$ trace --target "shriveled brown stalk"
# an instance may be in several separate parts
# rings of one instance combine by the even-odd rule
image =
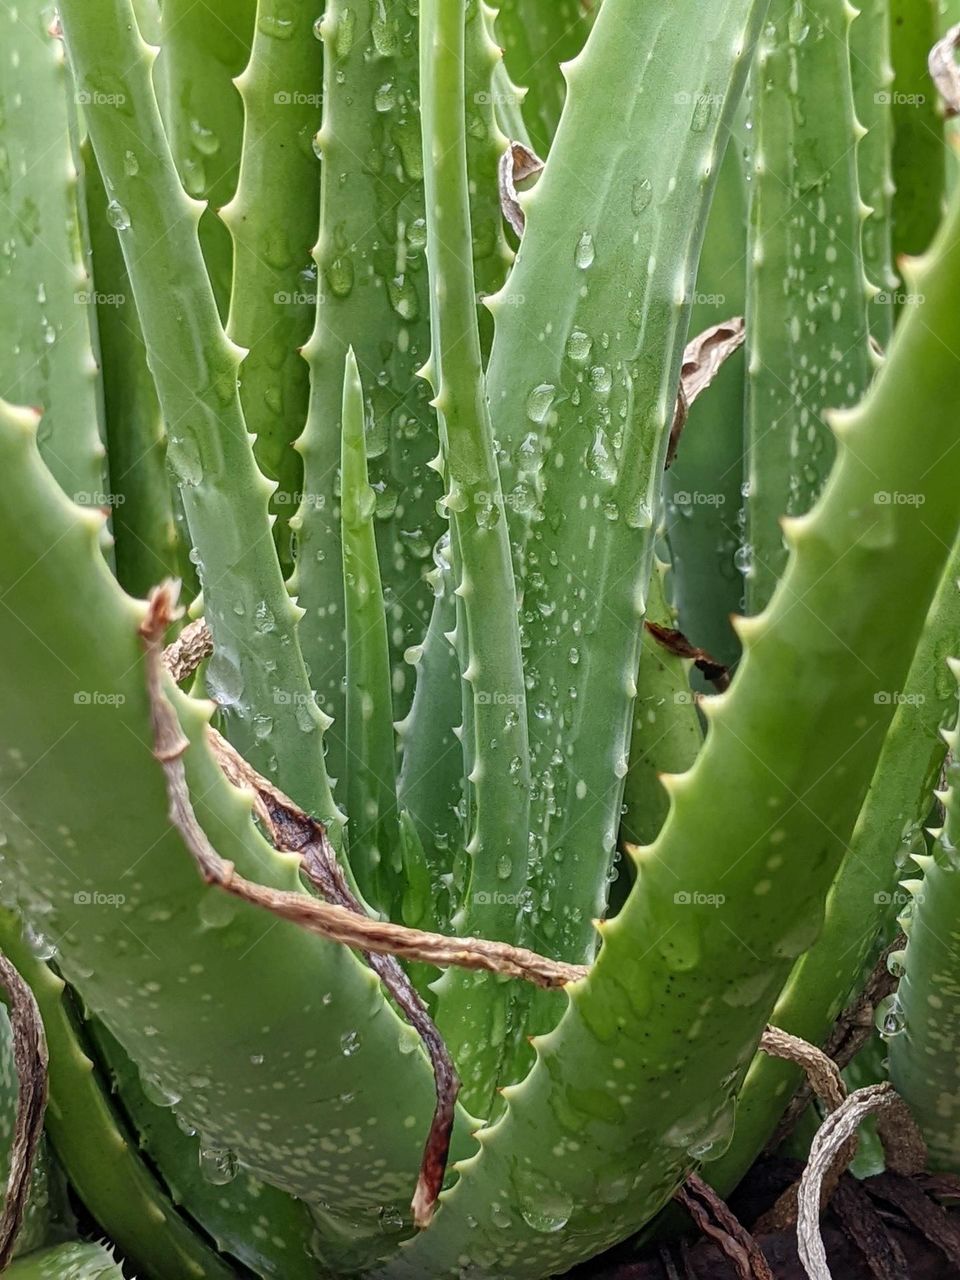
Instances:
[[[753,1235],[742,1225],[726,1204],[708,1184],[695,1174],[690,1176],[674,1197],[685,1208],[701,1231],[716,1243],[735,1268],[739,1280],[774,1280],[773,1273]]]
[[[213,651],[213,638],[209,628],[204,619],[200,618],[188,624],[181,632],[177,639],[165,648],[163,655],[164,664],[176,683],[183,683]]]
[[[558,988],[584,977],[588,969],[550,959],[532,951],[480,938],[447,937],[355,914],[346,908],[294,892],[276,890],[246,880],[213,849],[192,813],[181,758],[189,744],[162,689],[161,636],[173,617],[174,598],[166,584],[151,592],[149,613],[140,628],[147,654],[147,673],[156,756],[164,768],[171,805],[171,818],[186,843],[205,880],[244,900],[330,940],[340,942],[361,951],[393,955],[439,967],[456,966],[523,980],[547,989]]]
[[[923,1237],[941,1249],[955,1274],[960,1274],[960,1227],[935,1200],[931,1198],[915,1180],[895,1173],[885,1172],[870,1179],[867,1190],[877,1199],[895,1207],[917,1230]]]
[[[855,1134],[861,1122],[869,1115],[887,1112],[896,1116],[898,1123],[913,1125],[912,1118],[902,1100],[889,1083],[863,1088],[852,1093],[824,1121],[814,1138],[806,1167],[800,1181],[798,1195],[797,1234],[800,1257],[810,1280],[831,1280],[819,1225],[824,1181],[834,1170],[839,1157]]]
[[[7,995],[7,1004],[13,1035],[14,1062],[18,1083],[17,1111],[3,1211],[0,1221],[0,1272],[6,1269],[12,1257],[27,1206],[37,1149],[42,1135],[48,1088],[48,1053],[42,1021],[33,993],[7,958],[0,953],[0,983]]]
[[[215,730],[208,730],[209,743],[227,779],[253,793],[255,811],[278,849],[298,854],[308,877],[326,901],[300,893],[277,890],[244,879],[212,846],[197,819],[189,795],[182,758],[190,744],[163,689],[163,671],[171,665],[161,646],[164,633],[177,614],[175,587],[165,583],[151,593],[148,612],[139,630],[144,643],[155,755],[164,770],[172,820],[206,882],[330,940],[353,947],[364,955],[423,1039],[435,1073],[437,1102],[412,1206],[416,1225],[423,1227],[431,1220],[446,1168],[458,1080],[446,1047],[416,992],[394,957],[401,956],[441,967],[450,964],[523,979],[544,987],[560,987],[585,975],[584,967],[561,964],[520,948],[481,939],[448,938],[369,918],[349,887],[322,826],[254,770]]]
[[[867,1189],[859,1180],[848,1174],[841,1178],[831,1198],[831,1210],[846,1235],[854,1244],[867,1263],[873,1280],[901,1280],[909,1273],[905,1254],[881,1213],[877,1210]]]
[[[795,1063],[804,1070],[808,1087],[820,1100],[827,1111],[832,1112],[842,1105],[848,1094],[837,1064],[821,1050],[803,1039],[789,1034],[776,1027],[768,1026],[761,1039],[760,1048],[763,1053]],[[799,1188],[799,1182],[787,1189],[756,1224],[758,1231],[765,1232],[781,1230],[792,1225],[797,1220]],[[835,1162],[825,1174],[821,1191],[822,1203],[826,1204],[836,1188],[844,1172],[856,1154],[857,1138],[855,1132],[837,1153]]]

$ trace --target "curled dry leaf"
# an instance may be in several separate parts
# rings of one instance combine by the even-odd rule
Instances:
[[[7,1004],[13,1035],[14,1062],[18,1083],[17,1111],[3,1211],[0,1221],[0,1272],[5,1270],[11,1259],[27,1206],[37,1149],[41,1138],[48,1090],[48,1053],[42,1021],[33,993],[9,960],[0,953],[0,983],[7,995]]]
[[[745,341],[745,325],[742,317],[733,317],[706,330],[690,341],[685,348],[676,408],[669,439],[665,466],[668,470],[675,458],[690,407],[704,390],[708,388],[722,365]]]
[[[544,167],[544,162],[527,146],[521,142],[511,141],[501,156],[498,167],[498,181],[501,209],[505,219],[518,236],[522,236],[525,225],[525,216],[521,207],[517,190],[517,183],[540,173]]]
[[[956,54],[960,44],[960,23],[949,29],[943,38],[934,45],[929,55],[928,64],[931,77],[945,105],[945,113],[949,119],[960,114],[960,67],[957,62]]]

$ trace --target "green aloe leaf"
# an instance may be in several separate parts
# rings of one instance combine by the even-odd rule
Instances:
[[[744,465],[743,415],[744,409],[744,354],[738,350],[723,364],[708,392],[691,405],[675,461],[665,478],[673,601],[677,606],[680,629],[697,645],[728,665],[736,661],[740,649],[730,619],[742,606],[743,580],[737,564],[743,536],[742,520]],[[725,152],[707,222],[689,328],[691,336],[745,312],[747,191],[740,141],[735,132]]]
[[[75,1242],[61,1245],[34,1253],[14,1262],[5,1273],[11,1280],[90,1280],[125,1280],[120,1265],[114,1260],[109,1249],[101,1245]]]
[[[39,5],[6,7],[0,19],[7,56],[1,88],[5,136],[0,155],[0,283],[4,339],[0,353],[0,397],[45,409],[39,440],[44,458],[66,493],[88,506],[109,506],[102,439],[103,405],[97,365],[97,335],[94,287],[86,265],[86,226],[75,141],[77,104],[87,105],[85,91],[76,92],[65,62],[62,42],[50,32],[51,12]]]
[[[322,47],[314,35],[314,17],[308,8],[293,10],[282,0],[260,0],[249,63],[236,81],[244,107],[243,143],[235,198],[219,212],[233,239],[234,267],[227,332],[247,352],[240,369],[240,396],[248,429],[256,435],[255,452],[262,471],[279,485],[270,502],[276,520],[274,531],[285,572],[292,570],[289,521],[301,497],[302,463],[292,446],[306,419],[310,375],[299,351],[309,336],[317,295],[316,269],[309,256],[317,234],[320,171],[312,140],[319,125],[322,82]]]
[[[850,37],[851,72],[857,118],[866,131],[857,148],[859,179],[862,198],[871,211],[864,218],[862,237],[864,267],[868,281],[880,291],[871,301],[869,320],[871,333],[883,349],[888,344],[895,318],[895,297],[899,282],[893,270],[892,200],[894,192],[892,171],[894,71],[890,61],[891,35],[889,0],[868,0],[851,26]]]
[[[630,749],[630,767],[624,786],[621,837],[634,844],[650,844],[661,828],[669,807],[669,795],[661,781],[661,775],[685,773],[692,765],[703,742],[703,733],[689,679],[690,663],[671,654],[650,632],[644,631]],[[664,598],[663,583],[664,566],[658,566],[650,579],[647,620],[670,629],[674,624],[672,614]]]
[[[849,55],[849,28],[855,12],[842,0],[820,0],[801,6],[793,0],[773,0],[754,70],[747,337],[746,443],[749,467],[745,559],[746,611],[756,614],[767,604],[786,563],[787,551],[779,520],[807,512],[830,470],[835,448],[823,411],[857,403],[872,376],[867,319],[867,282],[864,274],[856,145],[861,128],[855,119]]]
[[[13,912],[3,909],[0,913],[0,946],[33,990],[43,1020],[49,1054],[49,1099],[45,1125],[66,1173],[88,1211],[118,1245],[133,1265],[159,1280],[228,1280],[231,1270],[185,1220],[181,1219],[115,1115],[92,1062],[83,1050],[66,1001],[64,983],[39,960],[21,936],[21,921]]]
[[[705,28],[702,12],[675,6],[668,22],[662,10],[605,1],[582,54],[565,71],[570,92],[545,170],[523,202],[527,220],[516,263],[501,297],[493,299],[496,333],[487,380],[502,479],[523,588],[522,620],[531,754],[531,895],[528,935],[532,945],[569,961],[590,960],[597,943],[592,921],[604,908],[620,816],[648,582],[658,519],[668,428],[672,420],[698,256],[709,203],[764,6],[713,5]],[[618,112],[609,112],[611,85],[617,85]],[[587,752],[576,745],[595,740],[603,748]]]
[[[349,762],[346,791],[350,864],[362,894],[375,909],[395,916],[406,878],[401,849],[397,803],[396,749],[393,729],[388,626],[377,556],[375,520],[376,494],[369,483],[365,447],[365,411],[363,387],[352,347],[345,361],[341,438],[341,539],[345,608],[346,680],[346,743]]]
[[[960,543],[952,553],[902,689],[878,690],[875,696],[897,707],[863,806],[847,842],[843,863],[828,897],[823,928],[815,944],[798,961],[775,1006],[771,1021],[782,1029],[818,1045],[824,1043],[836,1019],[874,959],[890,922],[891,902],[896,900],[896,881],[912,854],[926,850],[921,829],[947,751],[940,731],[954,723],[957,691],[946,660],[960,649]],[[778,1059],[759,1054],[751,1067],[739,1101],[737,1129],[729,1152],[707,1170],[711,1181],[725,1192],[734,1186],[762,1148],[800,1079],[795,1067]]]
[[[496,32],[503,45],[505,64],[511,79],[526,89],[523,104],[523,112],[534,148],[542,155],[546,155],[555,134],[566,95],[566,86],[560,65],[571,60],[581,51],[591,25],[581,0],[499,0]]]
[[[913,855],[923,877],[903,882],[913,895],[909,911],[904,913],[908,939],[906,951],[897,957],[903,973],[896,993],[878,1012],[878,1024],[888,1044],[890,1079],[909,1105],[925,1136],[933,1168],[955,1171],[960,1167],[960,1131],[956,1120],[960,1101],[960,1080],[954,1044],[958,1013],[958,968],[960,964],[956,932],[960,860],[960,807],[957,789],[960,779],[956,755],[960,737],[955,729],[945,735],[951,758],[944,801],[947,816],[932,856]],[[952,675],[960,680],[960,662],[951,659]]]
[[[527,877],[527,807],[529,799],[524,677],[512,559],[483,372],[472,253],[466,118],[464,102],[466,28],[464,0],[426,0],[420,10],[421,87],[429,276],[431,292],[433,346],[427,375],[434,389],[445,484],[443,506],[449,517],[457,602],[456,650],[463,681],[464,717],[463,741],[468,789],[468,859],[453,925],[459,933],[516,942],[520,933],[520,894]],[[461,1074],[463,1105],[481,1115],[489,1110],[504,1054],[512,991],[506,984],[489,982],[482,975],[450,971],[437,987],[437,1022]]]
[[[164,0],[160,8],[159,54],[154,69],[154,81],[167,139],[185,191],[192,198],[210,203],[201,215],[198,231],[206,265],[221,317],[226,315],[231,293],[233,258],[231,240],[215,211],[234,197],[237,185],[244,112],[234,79],[241,73],[249,58],[257,0],[216,0],[200,5],[188,0]]]
[[[895,192],[893,198],[893,244],[895,261],[903,254],[918,254],[927,248],[938,226],[945,183],[945,153],[942,143],[942,125],[938,95],[932,84],[928,69],[929,52],[938,37],[937,0],[889,0],[891,28],[891,59],[894,71],[892,112],[894,136],[892,166]]]
[[[197,589],[195,566],[188,559],[189,548],[178,538],[166,460],[165,433],[154,381],[147,365],[143,336],[117,232],[108,218],[109,199],[88,141],[83,145],[84,183],[91,249],[96,264],[95,295],[100,341],[105,423],[113,513],[112,528],[118,581],[132,594],[143,595],[164,577],[180,572],[191,589]]]

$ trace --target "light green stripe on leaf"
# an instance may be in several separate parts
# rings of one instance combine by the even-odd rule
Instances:
[[[65,492],[78,502],[95,507],[110,505],[101,435],[103,408],[97,361],[96,305],[86,258],[86,221],[76,157],[72,145],[78,101],[83,103],[66,68],[62,42],[49,33],[51,14],[41,5],[7,5],[0,17],[0,37],[5,53],[0,99],[4,122],[0,164],[0,289],[3,342],[0,348],[0,397],[44,409],[38,439],[45,460]]]

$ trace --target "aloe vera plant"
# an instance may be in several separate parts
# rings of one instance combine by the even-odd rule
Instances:
[[[329,0],[321,13],[264,0],[237,5],[61,0],[58,12],[7,8],[0,88],[0,475],[1,952],[32,990],[48,1056],[45,1134],[16,1183],[27,1089],[14,999],[0,1023],[0,1143],[7,1157],[11,1276],[198,1276],[539,1277],[557,1274],[646,1228],[692,1174],[731,1190],[772,1136],[797,1084],[797,1067],[759,1053],[767,1022],[821,1046],[896,928],[891,909],[908,853],[922,865],[899,997],[880,1011],[894,1084],[915,1112],[938,1166],[960,1172],[950,1021],[958,960],[948,939],[956,870],[956,685],[947,660],[960,660],[959,194],[925,257],[893,263],[892,245],[920,250],[943,212],[917,186],[947,166],[939,116],[906,116],[919,36],[898,21],[912,4],[777,0],[605,0],[592,6],[544,0]],[[945,761],[947,823],[931,856],[922,833]],[[78,1226],[46,1189],[66,1182],[85,1210]]]

